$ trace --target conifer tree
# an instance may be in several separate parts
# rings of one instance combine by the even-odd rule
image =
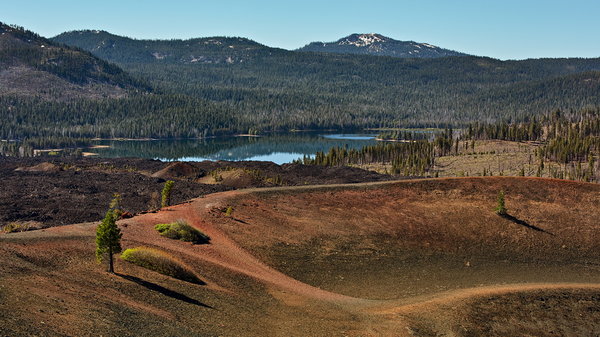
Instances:
[[[507,214],[507,210],[505,206],[505,195],[503,190],[500,190],[497,197],[497,207],[495,208],[495,212],[499,215],[505,215]]]
[[[175,181],[169,180],[165,183],[165,184],[161,194],[162,198],[161,207],[165,207],[170,206],[171,196],[171,192],[174,182]]]
[[[108,264],[107,271],[114,274],[113,259],[113,254],[121,252],[121,247],[120,242],[122,234],[116,223],[117,220],[121,214],[121,212],[118,208],[118,204],[120,200],[120,196],[116,194],[111,202],[109,208],[104,218],[97,228],[96,235],[96,257],[99,263],[106,259]]]

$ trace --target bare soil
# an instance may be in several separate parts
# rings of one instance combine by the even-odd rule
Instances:
[[[250,194],[231,203],[234,218],[243,222],[226,222],[222,225],[236,241],[276,268],[299,280],[334,292],[373,299],[390,299],[414,296],[433,291],[442,291],[481,285],[528,282],[593,282],[600,278],[600,266],[597,261],[600,250],[600,185],[546,179],[494,177],[421,180],[381,186],[375,188],[358,186],[336,190],[331,188],[296,191],[264,191]],[[505,190],[510,218],[499,217],[493,210],[499,190]],[[277,227],[277,236],[269,234]]]
[[[142,245],[161,249],[178,257],[201,277],[207,285],[195,285],[163,276],[117,260],[117,276],[108,275],[93,259],[95,223],[56,227],[35,231],[0,235],[0,311],[7,314],[0,315],[0,335],[206,336],[597,336],[600,328],[600,255],[600,185],[549,179],[490,177],[421,180],[344,185],[304,186],[228,191],[205,196],[183,204],[120,221],[124,249]],[[209,245],[194,245],[161,237],[153,228],[155,224],[183,219],[212,237]],[[501,217],[492,212],[499,189],[505,190],[510,217]],[[230,206],[233,210],[229,216],[223,211]]]

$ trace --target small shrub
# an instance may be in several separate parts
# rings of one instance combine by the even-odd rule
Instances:
[[[156,272],[181,280],[193,283],[203,283],[193,272],[182,263],[167,253],[161,250],[145,247],[138,247],[134,248],[128,249],[121,254],[121,258],[126,261]]]
[[[44,228],[44,224],[39,222],[33,221],[18,221],[14,222],[11,222],[4,225],[0,225],[0,233],[9,233],[22,232],[39,229]]]
[[[155,229],[163,236],[172,239],[179,240],[187,242],[191,242],[195,244],[201,244],[210,242],[210,237],[193,227],[186,223],[185,221],[180,220],[174,223],[164,224],[156,224]]]
[[[212,171],[211,170],[210,174],[216,182],[222,182],[223,180],[223,178],[221,174],[220,174],[222,171],[222,169],[216,169]]]
[[[26,231],[29,229],[27,225],[20,224],[15,222],[11,222],[13,223],[9,223],[2,227],[2,232],[7,233],[21,232]]]

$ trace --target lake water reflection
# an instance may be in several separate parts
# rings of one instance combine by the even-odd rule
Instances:
[[[239,161],[271,161],[279,164],[288,163],[305,156],[312,156],[319,151],[327,151],[332,147],[360,148],[366,145],[376,144],[375,134],[303,133],[296,133],[280,134],[258,137],[223,137],[195,140],[162,140],[140,141],[99,141],[96,145],[108,145],[108,148],[98,148],[89,151],[104,157],[136,157],[158,159],[169,161],[179,160],[184,161],[222,160]]]

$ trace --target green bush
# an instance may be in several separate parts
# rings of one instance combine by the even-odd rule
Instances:
[[[195,244],[201,244],[210,242],[210,237],[193,227],[186,223],[185,221],[180,220],[174,223],[162,224],[156,224],[155,229],[163,236],[175,240],[179,240],[187,242],[191,242]]]
[[[181,280],[193,283],[203,283],[191,270],[164,251],[152,248],[144,247],[137,247],[135,248],[127,249],[121,254],[121,258],[126,261],[156,272]]]

